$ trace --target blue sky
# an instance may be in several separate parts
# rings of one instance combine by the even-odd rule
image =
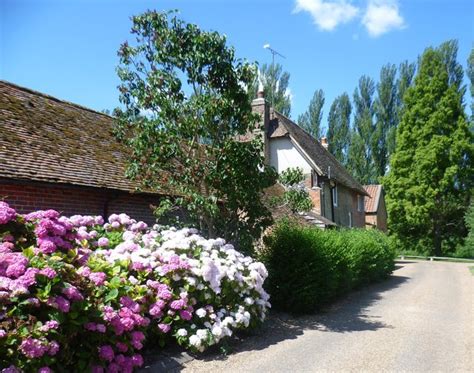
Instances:
[[[271,61],[271,54],[262,47],[267,42],[287,58],[278,60],[291,75],[292,118],[305,111],[315,89],[322,88],[326,94],[325,117],[333,99],[346,90],[351,96],[361,74],[366,74],[376,79],[383,64],[390,62],[397,64],[405,60],[414,61],[425,48],[452,38],[459,39],[459,61],[464,65],[474,42],[474,1],[470,0],[219,0],[177,0],[173,1],[117,0],[0,0],[0,78],[27,87],[98,110],[111,109],[118,105],[117,79],[115,69],[118,61],[116,52],[121,42],[131,38],[129,32],[131,25],[129,17],[149,9],[165,10],[179,9],[182,18],[203,28],[215,30],[226,34],[230,44],[235,46],[238,56],[262,63]]]

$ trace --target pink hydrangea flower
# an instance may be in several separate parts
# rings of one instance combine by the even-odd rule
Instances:
[[[74,301],[80,301],[84,299],[83,295],[80,292],[76,287],[71,285],[71,286],[68,287],[63,289],[62,292],[69,300]]]
[[[55,278],[57,274],[55,270],[49,267],[47,267],[41,270],[40,270],[39,274],[43,275],[50,279]]]
[[[57,296],[54,301],[60,311],[66,313],[70,311],[70,303],[68,300],[61,296]]]
[[[104,283],[106,279],[106,274],[102,272],[92,272],[94,273],[90,273],[88,277],[96,286],[102,286]]]
[[[181,318],[184,320],[188,321],[192,319],[192,313],[187,310],[181,310],[180,313]]]
[[[114,352],[111,346],[109,345],[104,345],[99,348],[99,357],[103,360],[105,360],[111,362],[114,358]]]
[[[116,345],[117,349],[121,352],[127,352],[128,348],[128,347],[125,343],[121,342],[117,342]]]
[[[38,358],[44,355],[44,353],[48,350],[48,346],[44,344],[43,344],[41,340],[29,337],[22,341],[22,342],[20,346],[20,350],[26,357],[31,358]]]
[[[170,331],[171,327],[169,324],[160,323],[159,325],[158,323],[158,328],[164,333],[168,333]]]
[[[11,221],[15,219],[17,214],[15,210],[9,206],[6,202],[0,201],[0,225],[6,224]]]
[[[59,323],[58,322],[54,320],[49,320],[51,321],[48,321],[42,326],[40,328],[41,331],[46,332],[50,330],[51,329],[56,329],[59,327]]]
[[[101,247],[105,247],[109,246],[109,242],[108,238],[104,237],[100,237],[98,241],[98,246]]]
[[[58,342],[56,341],[51,341],[48,346],[48,355],[52,356],[56,355],[59,350],[60,347]]]

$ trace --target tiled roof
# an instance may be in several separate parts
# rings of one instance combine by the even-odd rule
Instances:
[[[364,188],[370,197],[371,198],[365,198],[365,212],[368,213],[377,213],[378,205],[379,207],[379,202],[382,191],[382,185],[364,185]]]
[[[125,177],[126,161],[126,148],[115,139],[112,132],[113,118],[107,115],[4,81],[0,81],[0,178],[4,178],[69,184],[129,191],[135,191],[138,185]]]
[[[336,158],[315,139],[295,123],[288,118],[275,111],[274,116],[270,121],[269,132],[268,134],[269,138],[275,138],[289,136],[293,138],[308,156],[317,166],[323,176],[330,177],[343,185],[364,195],[368,194],[363,187],[340,163]]]

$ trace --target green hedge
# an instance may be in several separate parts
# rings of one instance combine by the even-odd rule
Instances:
[[[289,221],[283,221],[278,223],[272,233],[265,238],[265,247],[262,253],[262,258],[269,272],[269,276],[266,284],[267,290],[271,296],[271,303],[277,309],[294,312],[311,312],[330,302],[339,296],[356,287],[383,279],[393,271],[395,252],[387,236],[376,230],[355,229],[339,230],[321,230],[316,228],[304,227]]]

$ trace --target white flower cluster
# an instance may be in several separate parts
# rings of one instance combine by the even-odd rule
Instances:
[[[108,261],[131,260],[131,265],[150,269],[158,281],[165,276],[172,279],[171,288],[178,294],[184,291],[189,292],[189,299],[196,299],[196,304],[192,320],[180,323],[173,327],[173,332],[179,341],[201,351],[225,337],[232,335],[233,330],[249,327],[253,319],[263,321],[270,305],[269,296],[262,286],[268,274],[263,264],[255,261],[250,257],[244,255],[222,239],[206,239],[198,234],[198,230],[188,228],[180,229],[163,227],[156,225],[148,230],[126,229],[122,235],[123,242],[111,249],[98,249],[95,254],[104,256]]]

